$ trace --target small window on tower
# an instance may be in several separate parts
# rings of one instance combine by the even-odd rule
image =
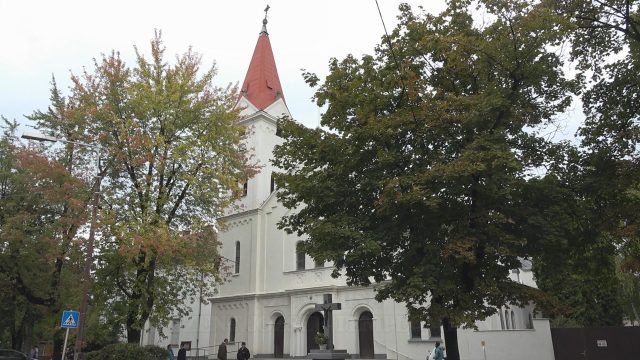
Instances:
[[[235,267],[234,265],[235,274],[238,274],[240,271],[240,242],[238,241],[236,241],[235,256]]]
[[[246,197],[248,193],[248,180],[243,183],[243,196]]]
[[[276,185],[274,176],[272,173],[271,177],[270,186],[270,191],[271,193],[275,191],[276,189]]]
[[[298,242],[296,245],[296,270],[305,270],[305,265],[306,255],[302,248],[302,242]]]

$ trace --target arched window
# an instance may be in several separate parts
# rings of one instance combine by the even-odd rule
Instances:
[[[412,319],[414,320],[410,320],[410,338],[413,339],[421,339],[422,336],[421,331],[422,328],[419,320],[418,320]]]
[[[274,176],[272,173],[270,181],[270,191],[271,193],[275,191],[276,189],[276,185]]]
[[[246,180],[243,184],[243,196],[245,196],[246,197],[248,193],[248,180]]]
[[[504,313],[505,319],[505,323],[507,331],[509,328],[510,330],[509,314],[508,310],[505,310]]]
[[[235,343],[236,324],[236,322],[235,318],[231,318],[230,323],[229,341],[233,343],[234,341]]]
[[[533,320],[532,315],[530,312],[528,315],[528,322],[527,327],[528,329],[532,329],[534,328],[533,325]]]
[[[505,328],[505,323],[503,314],[501,310],[498,311],[500,319],[501,330],[504,330]]]
[[[296,245],[296,270],[304,270],[305,268],[305,259],[306,261],[305,253],[302,248],[302,242],[298,242]]]
[[[511,311],[511,321],[512,329],[516,329],[515,316],[514,311]]]
[[[236,241],[235,254],[235,267],[234,269],[236,274],[238,274],[240,270],[240,242],[238,241]]]

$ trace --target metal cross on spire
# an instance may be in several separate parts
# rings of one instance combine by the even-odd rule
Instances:
[[[270,8],[270,7],[268,4],[265,9],[264,8],[265,16],[263,20],[263,25],[261,33],[262,32],[268,34],[266,27],[266,26],[268,22],[267,18],[268,12]]]

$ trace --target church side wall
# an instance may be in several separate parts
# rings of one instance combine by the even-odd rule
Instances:
[[[468,360],[482,360],[486,359],[499,360],[511,360],[515,359],[524,360],[553,360],[554,356],[549,323],[548,319],[533,319],[533,329],[500,330],[488,331],[476,331],[468,329],[459,329],[458,336],[459,348],[461,359]],[[483,341],[485,345],[484,350],[482,345]]]
[[[263,286],[260,290],[267,293],[284,291],[290,289],[308,289],[325,286],[343,286],[347,284],[344,278],[334,279],[330,276],[333,269],[330,262],[317,266],[310,256],[305,256],[305,270],[296,270],[296,244],[303,239],[293,234],[288,234],[282,230],[278,229],[277,224],[288,211],[274,198],[270,198],[264,209],[264,239],[262,240],[265,245],[263,279]]]
[[[255,354],[263,354],[270,357],[274,352],[275,323],[278,317],[282,316],[284,320],[284,338],[283,355],[286,356],[292,354],[291,345],[291,336],[288,335],[294,330],[291,321],[291,310],[290,297],[286,295],[272,296],[261,299],[259,309],[261,315],[255,318],[262,321],[256,321],[256,328],[259,334],[255,339],[254,348]]]
[[[211,303],[212,311],[210,326],[211,331],[209,341],[211,345],[208,353],[213,355],[213,359],[218,352],[218,346],[225,338],[229,339],[230,345],[228,346],[229,358],[235,358],[236,354],[235,352],[239,346],[240,342],[244,341],[248,344],[253,344],[256,333],[252,326],[255,318],[255,299],[248,296],[246,297],[237,297],[232,300],[222,301],[215,301]],[[232,334],[232,324],[235,323],[235,330]]]
[[[225,224],[226,228],[225,231],[220,233],[219,238],[222,244],[220,251],[226,262],[228,274],[226,282],[219,287],[219,291],[221,295],[227,296],[252,293],[253,292],[251,286],[256,269],[255,268],[254,249],[256,242],[254,241],[259,224],[257,220],[256,212],[241,216],[236,216],[232,218],[228,218]],[[239,270],[236,274],[236,242],[240,242],[240,261]]]
[[[190,341],[192,350],[188,352],[188,356],[205,355],[210,346],[211,329],[210,325],[211,311],[211,307],[208,303],[201,306],[197,302],[189,304],[191,312],[188,316],[172,320],[160,329],[153,327],[147,322],[143,331],[143,335],[141,341],[141,345],[156,345],[166,349],[166,345],[171,345],[175,355],[181,343]],[[174,326],[174,321],[179,321],[179,325]]]

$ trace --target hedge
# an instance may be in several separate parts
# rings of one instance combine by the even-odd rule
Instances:
[[[122,343],[106,345],[104,348],[86,354],[86,360],[168,360],[167,350],[157,346],[146,346],[142,347],[136,344]]]

